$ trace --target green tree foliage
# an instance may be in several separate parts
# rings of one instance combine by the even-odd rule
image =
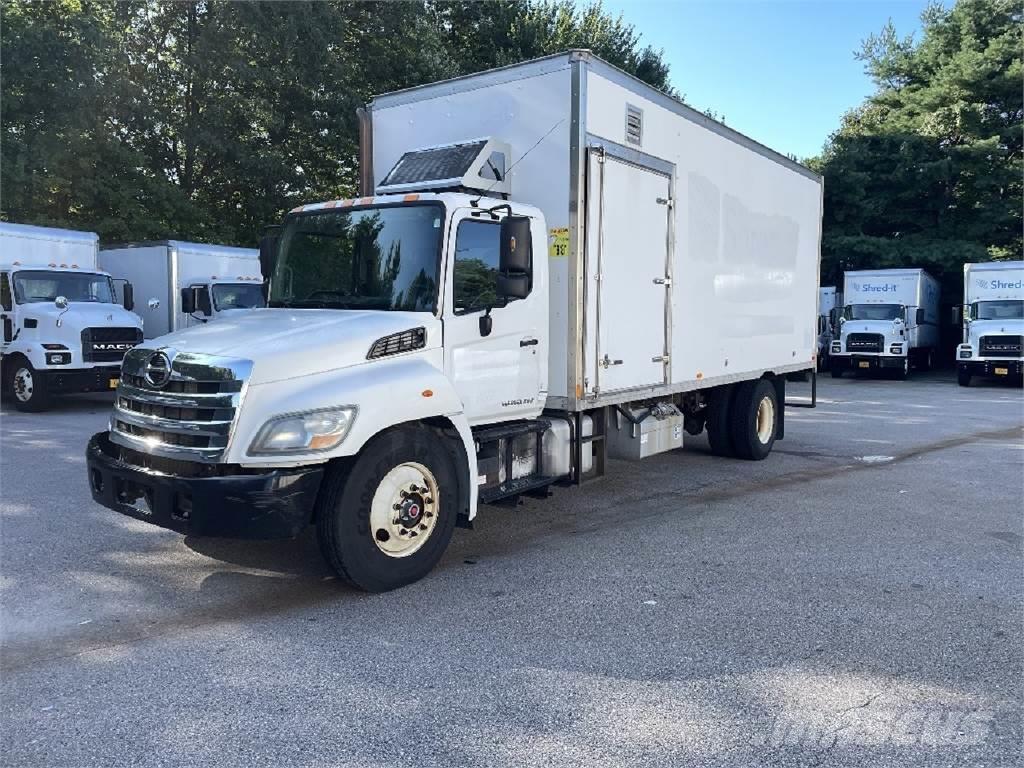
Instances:
[[[877,87],[875,94],[846,116],[816,165],[826,178],[822,282],[838,284],[843,269],[906,266],[925,266],[942,279],[947,300],[956,301],[964,262],[1020,257],[1022,245],[1022,116],[1021,4],[1015,0],[960,0],[950,9],[932,5],[922,14],[923,32],[920,41],[899,37],[891,23],[864,42],[860,56]]]
[[[596,6],[578,8],[569,1],[526,0],[491,2],[260,2],[121,0],[117,2],[2,0],[2,132],[0,136],[0,217],[8,220],[98,231],[104,241],[173,237],[252,246],[263,226],[300,202],[355,194],[358,135],[356,109],[373,95],[574,47],[590,47],[609,60],[667,91],[667,69],[656,52],[641,47],[635,30]]]

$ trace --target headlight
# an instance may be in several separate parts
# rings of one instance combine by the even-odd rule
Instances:
[[[357,410],[354,406],[347,406],[279,416],[268,421],[261,429],[249,449],[249,454],[269,454],[319,452],[333,449],[343,441],[354,420]]]
[[[972,357],[972,349],[961,349],[959,353],[959,357],[966,359]]]
[[[902,344],[897,343],[890,345],[890,354],[897,355],[902,354]]]
[[[841,342],[832,342],[831,347],[831,351],[834,353],[841,353]]]

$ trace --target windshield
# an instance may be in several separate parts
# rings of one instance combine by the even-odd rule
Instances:
[[[433,203],[348,210],[325,210],[293,217],[285,224],[281,237],[279,254],[271,285],[270,305],[276,307],[320,307],[352,309],[435,311],[438,298],[438,277],[444,213],[443,205]]]
[[[970,315],[972,319],[983,320],[993,320],[1024,319],[1024,300],[994,300],[977,302],[971,305]]]
[[[857,304],[845,306],[844,317],[848,320],[892,320],[904,318],[904,306],[895,304]]]
[[[266,305],[263,294],[261,284],[257,283],[239,284],[213,284],[212,295],[215,310],[260,308]]]
[[[115,303],[113,283],[109,276],[97,274],[47,271],[19,271],[13,275],[15,298],[19,304],[46,302],[52,302],[59,296],[64,296],[71,302]]]

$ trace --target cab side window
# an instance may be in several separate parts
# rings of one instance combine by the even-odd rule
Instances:
[[[458,225],[456,240],[453,285],[454,309],[456,314],[465,314],[499,306],[496,292],[499,261],[499,242],[500,226],[495,222],[488,222],[465,219]]]
[[[11,311],[13,307],[10,285],[8,278],[8,273],[4,272],[0,274],[0,307],[6,311]]]

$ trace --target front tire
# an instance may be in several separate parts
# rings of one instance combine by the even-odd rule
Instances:
[[[902,367],[897,369],[896,370],[894,375],[896,379],[901,381],[906,379],[908,375],[909,371],[909,356],[903,359]]]
[[[732,410],[732,439],[737,457],[749,460],[762,460],[768,456],[774,444],[778,429],[779,407],[776,390],[771,381],[764,379],[748,381],[740,385],[736,393]]]
[[[969,387],[971,382],[972,376],[970,372],[963,369],[958,369],[958,382],[959,386],[964,387]]]
[[[40,412],[46,410],[50,405],[50,396],[47,390],[45,381],[27,359],[19,355],[12,358],[4,364],[5,386],[5,393],[9,395],[16,409],[23,412]]]
[[[317,508],[317,533],[322,554],[341,579],[358,588],[370,592],[383,592],[404,586],[425,576],[441,558],[452,536],[456,522],[458,497],[456,470],[452,458],[436,435],[426,428],[402,427],[383,433],[367,444],[346,473],[339,466],[328,474]]]

